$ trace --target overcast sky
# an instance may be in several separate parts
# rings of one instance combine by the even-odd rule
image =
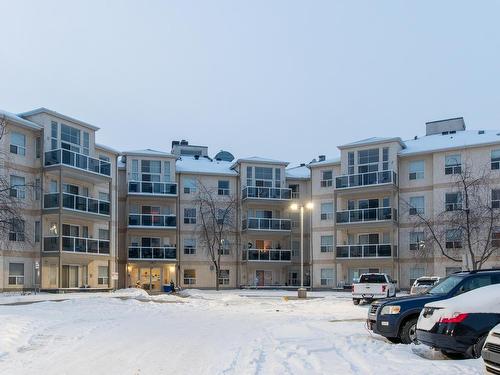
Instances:
[[[372,136],[399,136],[405,139],[425,133],[425,122],[463,115],[469,129],[500,129],[500,2],[496,1],[317,1],[186,1],[0,1],[1,26],[0,39],[0,108],[13,112],[20,112],[43,106],[101,127],[97,135],[98,142],[123,150],[150,148],[170,151],[171,140],[186,139],[195,144],[207,144],[211,155],[224,148],[241,157],[257,155],[295,162],[309,161],[319,154],[338,156],[337,145]]]

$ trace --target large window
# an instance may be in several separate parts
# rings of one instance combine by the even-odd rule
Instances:
[[[186,285],[195,285],[196,283],[196,270],[192,269],[185,269],[183,272],[183,283]]]
[[[320,250],[322,253],[333,252],[333,235],[328,235],[324,236],[321,236],[320,242],[321,240]]]
[[[61,147],[75,152],[80,152],[81,139],[80,138],[80,130],[64,124],[61,124]]]
[[[447,175],[456,174],[460,174],[461,172],[461,155],[459,154],[455,154],[451,155],[447,155],[445,158],[445,174]]]
[[[24,283],[24,264],[22,263],[9,263],[9,267],[8,284],[11,285],[23,285]]]
[[[446,193],[445,196],[445,210],[448,211],[452,211],[461,210],[462,208],[462,199],[461,194],[462,193],[459,192],[455,193]]]
[[[378,171],[379,167],[378,165],[379,161],[379,148],[363,150],[358,151],[358,173],[364,173]]]
[[[54,121],[52,121],[51,124],[51,150],[54,150],[58,148],[58,123]]]
[[[262,187],[272,187],[273,185],[273,170],[272,168],[264,167],[255,167],[255,186]]]
[[[496,149],[491,151],[491,169],[494,170],[499,170],[500,168],[500,149]]]
[[[321,206],[321,217],[320,215],[321,220],[333,220],[333,204],[332,202],[328,202],[326,203],[322,203]]]
[[[425,162],[422,160],[417,160],[415,161],[411,161],[409,165],[409,180],[415,180],[422,179],[424,178]]]
[[[219,272],[219,281],[218,279],[219,285],[229,285],[230,281],[230,270],[225,270],[221,269]]]
[[[410,197],[409,202],[410,206],[409,213],[411,215],[423,215],[425,212],[425,200],[424,196],[418,196],[414,197]]]
[[[196,224],[196,208],[185,208],[184,211],[184,224]]]
[[[108,283],[109,278],[108,271],[108,267],[106,266],[98,266],[98,285],[107,285]]]
[[[331,187],[333,184],[333,174],[332,170],[325,170],[320,172],[322,177],[320,183],[322,188],[323,187]]]
[[[462,232],[460,228],[455,228],[457,229],[449,229],[447,230],[445,235],[446,239],[445,247],[448,249],[457,249],[462,248]]]
[[[20,242],[26,241],[25,240],[25,222],[24,220],[16,219],[12,219],[10,222],[9,237],[9,241]]]
[[[188,255],[192,255],[196,254],[196,239],[192,238],[185,238],[183,242],[184,244],[184,254]]]
[[[218,195],[222,195],[227,196],[230,194],[229,183],[229,181],[227,180],[218,180]]]
[[[26,137],[24,134],[16,132],[11,132],[10,135],[10,151],[11,153],[20,155],[24,156],[26,153]]]
[[[424,232],[422,231],[414,231],[409,233],[409,249],[412,250],[417,250],[421,249],[424,245],[425,243]]]
[[[499,189],[496,189],[492,190],[492,208],[500,208],[500,191]]]
[[[23,199],[25,199],[26,195],[26,189],[25,178],[23,177],[11,175],[10,178],[10,196],[14,198]]]
[[[183,179],[184,193],[187,194],[193,194],[196,192],[197,182],[196,184],[196,179],[192,178],[185,178]]]
[[[141,160],[141,181],[145,181],[160,182],[161,180],[161,162],[156,160]]]
[[[320,279],[321,286],[333,287],[334,285],[334,272],[333,268],[325,268],[327,269],[322,269],[320,270],[321,280]]]

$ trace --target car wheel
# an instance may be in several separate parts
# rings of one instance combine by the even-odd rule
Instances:
[[[404,345],[405,344],[417,343],[416,334],[416,332],[417,318],[412,318],[404,323],[401,329],[400,334],[401,341]]]
[[[466,356],[470,358],[480,358],[481,356],[481,352],[485,344],[486,339],[488,335],[483,335],[485,336],[480,337],[476,343],[467,350]]]
[[[355,305],[359,305],[360,301],[360,299],[353,299],[353,304]]]
[[[386,337],[388,341],[389,340],[392,343],[397,344],[401,343],[401,339],[397,337]]]

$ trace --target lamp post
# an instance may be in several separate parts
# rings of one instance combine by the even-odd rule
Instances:
[[[308,202],[305,206],[302,204],[292,204],[291,209],[295,211],[300,209],[300,257],[301,261],[300,262],[301,266],[300,273],[300,287],[298,290],[298,298],[307,298],[307,293],[304,287],[304,208],[310,209],[314,208],[312,202]]]

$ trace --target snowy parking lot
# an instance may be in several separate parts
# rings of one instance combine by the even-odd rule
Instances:
[[[482,360],[450,360],[422,345],[416,346],[395,345],[367,331],[364,324],[368,306],[353,306],[349,293],[310,292],[311,299],[303,300],[287,299],[286,296],[295,296],[295,292],[275,291],[185,291],[181,297],[167,295],[149,296],[142,290],[130,289],[113,293],[22,296],[0,295],[0,374],[278,374],[484,374]],[[21,303],[42,299],[52,300],[33,304]]]

